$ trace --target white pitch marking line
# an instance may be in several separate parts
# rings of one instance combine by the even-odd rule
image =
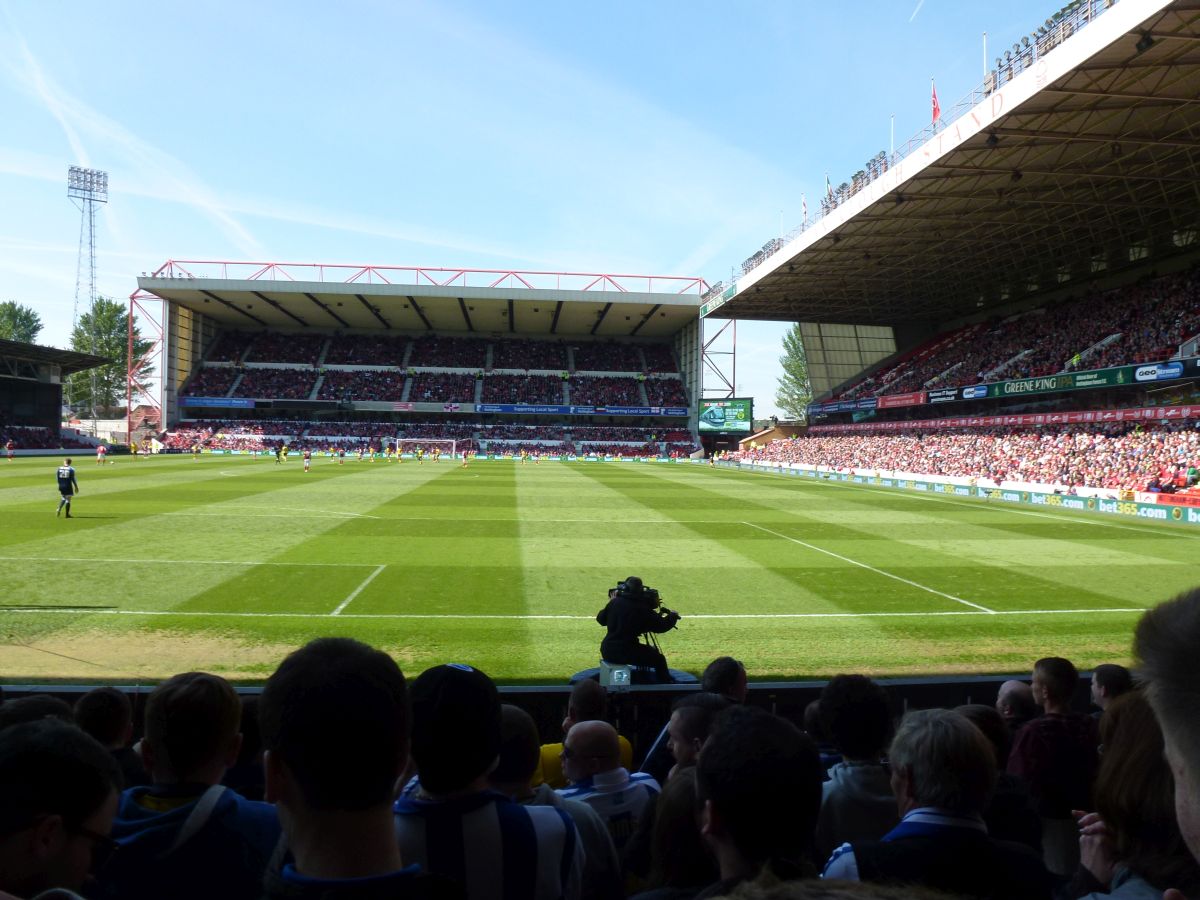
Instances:
[[[309,518],[318,519],[332,519],[340,521],[347,521],[353,517],[377,519],[381,517],[351,513],[319,513],[309,512],[296,514],[274,513],[257,513],[240,511],[233,513],[192,511],[188,510],[181,510],[163,514],[169,517],[217,517],[225,519],[238,518],[283,518],[292,520]]]
[[[332,613],[329,614],[332,616],[338,616],[386,567],[385,565],[379,565]]]
[[[0,562],[10,561],[21,562],[72,562],[95,563],[136,563],[178,565],[224,565],[250,567],[259,566],[312,567],[348,567],[367,568],[376,564],[365,563],[332,562],[328,563],[310,562],[265,561],[249,560],[242,561],[232,560],[208,560],[198,559],[192,560],[141,558],[64,557],[6,556],[0,556]]]
[[[741,522],[743,524],[796,544],[832,557],[883,576],[973,608],[982,612],[990,614],[996,614],[994,610],[953,595],[948,594],[850,558],[780,533],[750,522]]]
[[[972,617],[989,615],[1006,616],[1037,616],[1087,614],[1144,613],[1148,607],[979,611],[965,610],[918,612],[717,614],[691,614],[686,619],[734,620],[743,619],[839,619],[880,618]],[[62,609],[51,607],[0,606],[0,612],[15,612],[23,614],[54,614],[150,616],[325,619],[329,614],[192,611],[111,609]],[[349,613],[338,617],[344,619],[405,620],[565,620],[594,621],[594,616],[558,614],[365,614]]]

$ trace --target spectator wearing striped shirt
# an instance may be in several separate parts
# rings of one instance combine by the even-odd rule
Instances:
[[[587,803],[606,823],[617,849],[621,849],[637,829],[638,823],[648,806],[660,791],[659,783],[650,775],[643,773],[630,774],[620,763],[620,746],[617,732],[609,723],[601,721],[586,721],[574,725],[567,734],[562,751],[563,769],[572,786],[559,791],[562,797]]]
[[[438,665],[422,673],[411,685],[412,729],[411,756],[419,773],[415,790],[406,790],[394,807],[395,827],[402,858],[434,874],[449,877],[462,885],[469,900],[501,900],[518,897],[534,900],[579,900],[584,854],[577,830],[567,812],[551,806],[524,806],[489,788],[488,775],[496,767],[501,747],[501,704],[495,685],[484,673],[465,665]]]

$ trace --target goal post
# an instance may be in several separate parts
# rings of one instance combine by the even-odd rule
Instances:
[[[437,448],[442,453],[452,458],[456,457],[458,441],[453,439],[412,439],[400,438],[396,440],[398,454],[409,453],[415,453],[418,448],[424,450],[427,455]]]

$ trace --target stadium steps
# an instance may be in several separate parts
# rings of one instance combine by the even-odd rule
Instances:
[[[474,385],[473,402],[477,405],[482,402],[482,396],[484,379],[480,378],[477,378]],[[489,344],[488,351],[488,357],[489,363],[491,356],[491,348]]]
[[[638,384],[640,398],[642,406],[649,406],[648,394],[647,394],[644,381],[640,381]],[[643,367],[645,363],[643,358]],[[639,347],[639,354],[641,352]]]
[[[229,389],[223,396],[226,397],[231,397],[236,395],[235,393],[238,387],[245,376],[245,371],[239,374],[231,385]]]
[[[567,372],[574,373],[576,369],[574,355],[574,347],[570,345],[566,346],[567,354]]]
[[[984,374],[980,381],[986,382],[997,376],[1033,352],[1033,348],[1027,348]]]
[[[494,345],[489,342],[486,345],[484,370],[488,372],[492,371],[494,358]]]
[[[403,356],[400,364],[400,368],[407,370],[409,367],[411,357],[413,350],[413,341],[409,340],[406,344]],[[407,400],[407,394],[409,389],[406,383],[404,399]]]
[[[308,401],[316,400],[319,396],[320,391],[326,376],[324,374],[320,374],[316,380],[314,387],[307,398]],[[324,351],[322,351],[321,357],[324,358]]]
[[[402,392],[401,402],[409,402],[414,378],[406,375]],[[411,351],[411,342],[405,356],[406,363],[408,356]]]
[[[563,380],[563,401],[564,405],[571,405],[571,387],[570,382]],[[573,370],[573,356],[571,360]],[[570,348],[568,348],[568,353],[570,353]]]
[[[316,366],[319,368],[324,367],[327,355],[332,343],[332,338],[327,338],[324,342],[318,356]],[[323,379],[319,379],[319,383]]]

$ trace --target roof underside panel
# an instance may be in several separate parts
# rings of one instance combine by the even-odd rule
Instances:
[[[225,327],[250,329],[267,328],[289,331],[316,329],[460,333],[616,337],[669,338],[697,318],[699,305],[698,293],[641,293],[629,291],[562,291],[546,289],[476,288],[465,289],[386,285],[266,281],[245,279],[171,278],[140,277],[139,290],[207,316]]]
[[[912,154],[872,188],[874,199],[842,220],[814,225],[741,281],[735,295],[711,314],[724,318],[884,324],[918,320],[946,322],[1088,280],[1137,260],[1200,249],[1200,3],[1177,0],[1143,21],[1128,19],[1138,3],[1120,3],[1046,57],[1046,68],[1032,67],[977,107],[980,122],[991,104],[1005,105],[1002,92],[1011,86],[1030,94],[941,155],[929,146]],[[1073,41],[1106,41],[1096,49],[1080,44],[1089,55],[1052,80],[1054,54],[1067,54]],[[970,130],[970,112],[943,135],[953,145],[957,129]],[[1105,35],[1103,27],[1135,20],[1136,27]]]

